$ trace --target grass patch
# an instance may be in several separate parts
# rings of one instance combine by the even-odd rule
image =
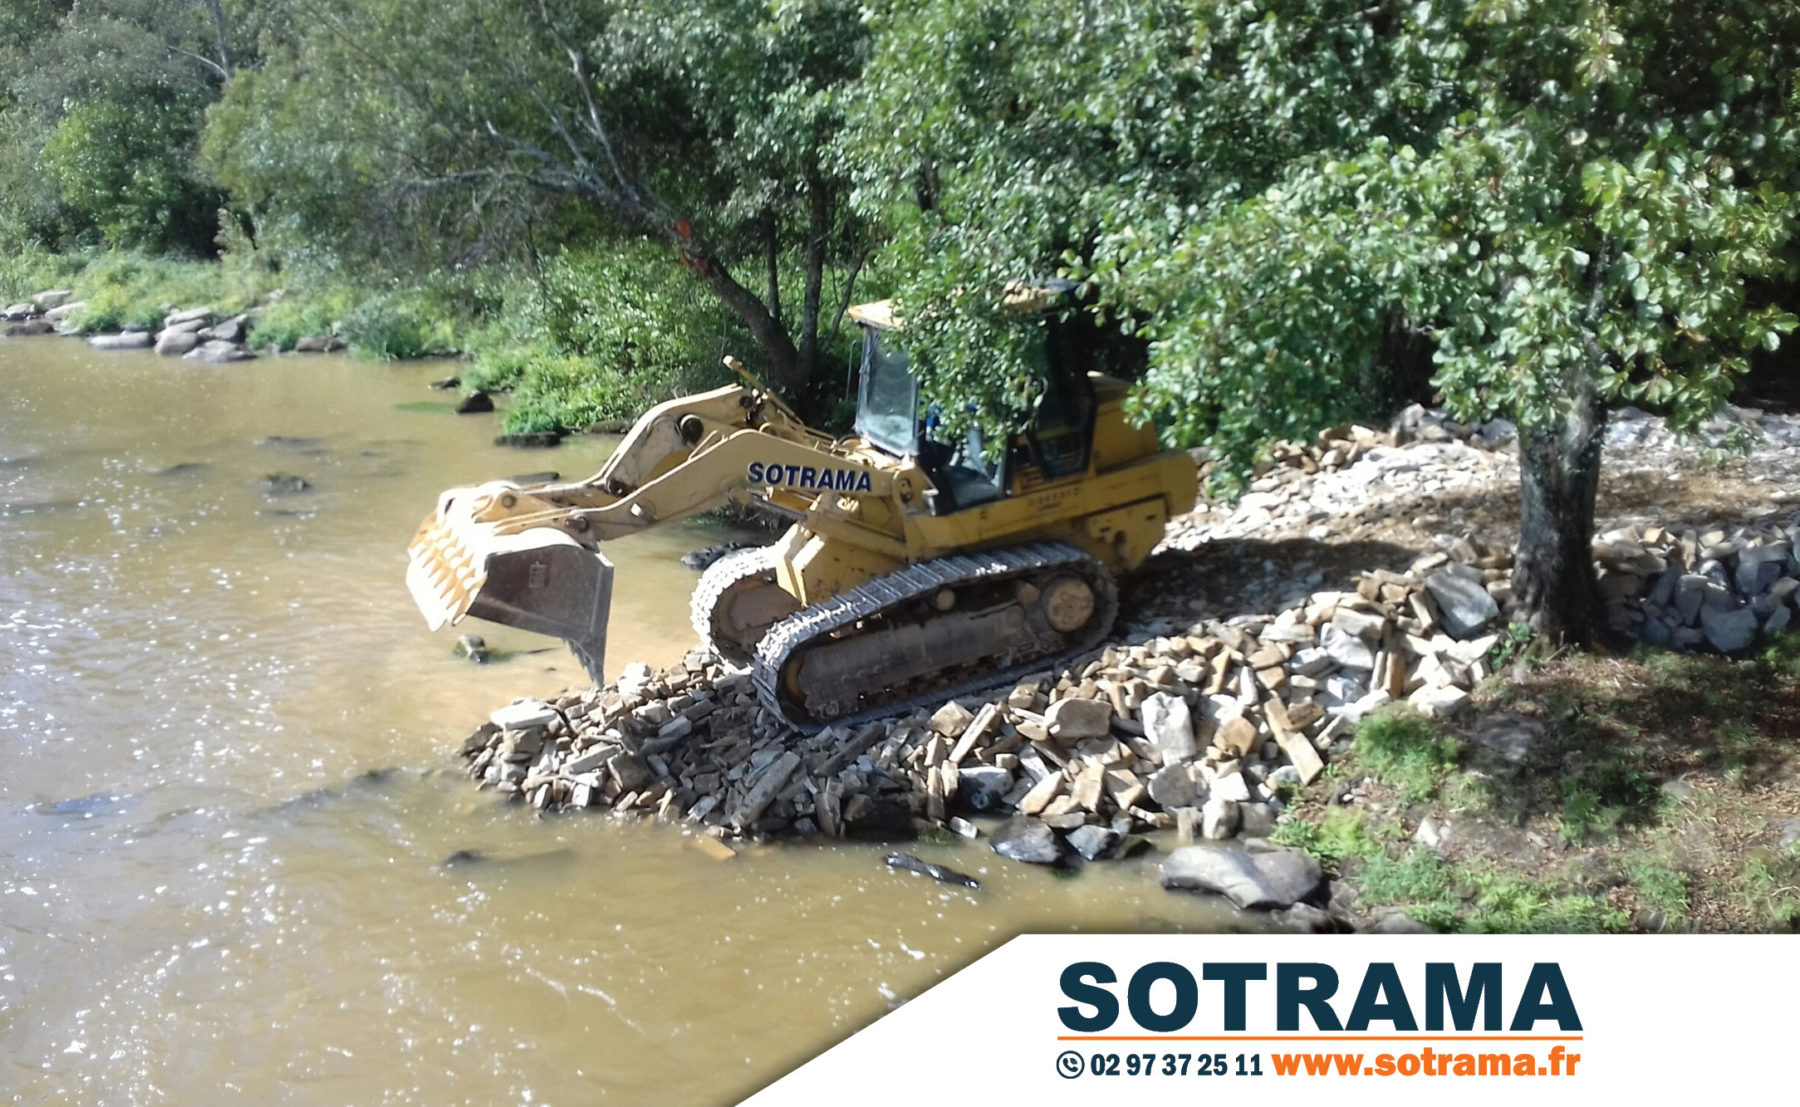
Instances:
[[[1269,838],[1273,842],[1303,849],[1317,858],[1328,867],[1335,869],[1348,858],[1368,858],[1386,855],[1385,839],[1390,828],[1373,828],[1360,810],[1335,806],[1326,809],[1316,821],[1288,816],[1281,820]]]
[[[1692,881],[1688,874],[1672,869],[1660,858],[1646,852],[1637,852],[1626,859],[1625,868],[1630,884],[1641,906],[1662,913],[1668,927],[1678,927],[1687,917],[1689,910],[1689,889]]]
[[[1602,898],[1562,891],[1522,875],[1495,870],[1466,871],[1465,908],[1458,916],[1458,930],[1469,933],[1598,933],[1625,930],[1630,924],[1630,915]]]
[[[1742,899],[1751,921],[1759,930],[1800,930],[1800,845],[1781,851],[1757,851],[1750,856],[1733,884],[1733,889]]]
[[[1436,724],[1418,712],[1404,707],[1381,710],[1364,719],[1356,728],[1353,746],[1358,767],[1372,773],[1398,788],[1405,802],[1417,802],[1435,796],[1444,780],[1457,766],[1461,746],[1456,740],[1441,734]]]

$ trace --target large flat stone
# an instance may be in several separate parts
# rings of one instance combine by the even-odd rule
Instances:
[[[90,346],[97,350],[122,350],[150,348],[155,340],[149,333],[140,332],[138,333],[100,335],[89,339]]]
[[[1110,731],[1112,712],[1111,705],[1103,701],[1074,698],[1067,698],[1050,705],[1045,717],[1051,735],[1060,739],[1071,740],[1106,736]]]
[[[1315,897],[1325,881],[1318,862],[1301,850],[1281,849],[1253,854],[1226,847],[1196,844],[1175,849],[1161,867],[1161,882],[1166,889],[1222,894],[1243,910],[1280,910]]]

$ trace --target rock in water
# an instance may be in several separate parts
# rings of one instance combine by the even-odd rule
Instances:
[[[729,541],[694,550],[682,556],[681,561],[684,567],[699,571],[704,570],[728,554],[747,547],[752,544],[744,541]]]
[[[1061,848],[1052,829],[1040,819],[1027,816],[1019,816],[1005,822],[992,833],[992,847],[995,853],[1013,860],[1037,864],[1057,864],[1061,858]]]
[[[887,866],[894,869],[912,872],[929,877],[941,883],[952,884],[973,888],[980,888],[979,882],[974,878],[952,869],[924,861],[914,856],[905,854],[890,854],[884,859]]]
[[[477,389],[466,394],[457,405],[455,410],[457,414],[491,413],[495,410],[494,404],[489,394],[481,390]]]
[[[266,495],[273,496],[294,494],[309,491],[312,487],[311,483],[305,478],[297,475],[277,472],[265,475],[261,480]]]
[[[499,435],[494,438],[494,445],[527,448],[551,448],[559,446],[564,436],[560,430],[541,431]]]
[[[1314,897],[1323,885],[1323,873],[1315,859],[1299,849],[1281,849],[1253,854],[1222,846],[1194,845],[1177,848],[1162,865],[1161,882],[1166,889],[1222,894],[1244,910],[1269,910],[1285,908]]]
[[[252,359],[256,355],[240,344],[213,340],[204,342],[184,355],[184,359],[219,364]]]
[[[1095,825],[1084,825],[1070,832],[1067,836],[1067,843],[1086,860],[1095,861],[1110,855],[1122,836],[1110,828]]]
[[[159,356],[172,357],[183,356],[195,349],[201,343],[198,335],[193,332],[166,330],[156,339],[154,350]]]
[[[154,338],[149,333],[131,333],[94,336],[89,341],[90,346],[97,350],[124,350],[149,348],[154,344]]]

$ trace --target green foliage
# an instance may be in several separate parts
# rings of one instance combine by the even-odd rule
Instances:
[[[452,316],[437,309],[428,297],[416,293],[395,292],[366,296],[360,299],[345,312],[341,321],[341,334],[357,356],[384,361],[450,355],[457,351],[456,322]]]
[[[1316,821],[1293,817],[1284,817],[1271,835],[1271,841],[1305,850],[1324,862],[1334,866],[1348,858],[1371,858],[1385,855],[1384,837],[1388,836],[1386,828],[1373,828],[1359,810],[1335,806],[1326,809]]]
[[[1753,916],[1763,928],[1789,930],[1800,929],[1800,847],[1791,847],[1781,852],[1759,851],[1749,856],[1734,883],[1735,889],[1749,906]]]
[[[222,313],[234,313],[249,309],[261,290],[247,286],[233,287],[226,272],[217,264],[198,261],[151,257],[132,252],[108,251],[86,255],[82,269],[70,275],[69,285],[86,306],[71,315],[72,323],[87,330],[111,330],[128,325],[157,328],[172,307],[210,307]]]
[[[75,219],[96,229],[107,246],[157,251],[182,248],[202,251],[210,243],[216,194],[189,173],[190,150],[198,132],[199,114],[192,106],[144,100],[122,103],[94,99],[73,105],[44,142],[39,165],[59,188],[62,205]]]
[[[1672,868],[1661,859],[1640,851],[1626,860],[1627,875],[1641,905],[1662,912],[1669,927],[1679,927],[1686,917],[1689,909],[1689,891],[1693,880],[1688,874]]]
[[[1461,419],[1507,412],[1531,432],[1555,427],[1583,397],[1656,404],[1689,425],[1724,398],[1754,348],[1773,348],[1795,319],[1746,297],[1746,280],[1785,272],[1800,170],[1796,101],[1800,14],[1793,6],[1732,0],[1706,17],[1714,32],[1695,39],[1689,13],[1650,0],[1598,5],[1579,0],[1415,4],[1306,0],[1190,5],[1150,0],[1037,7],[931,0],[883,11],[856,114],[865,203],[895,223],[905,300],[929,386],[942,399],[974,397],[984,417],[1020,419],[1028,408],[1032,370],[997,303],[1003,281],[1058,270],[1091,283],[1095,310],[1134,320],[1154,341],[1138,407],[1183,444],[1207,444],[1243,474],[1269,439],[1306,437],[1359,411],[1365,382],[1398,336],[1417,335],[1436,349],[1436,387]]]
[[[1354,750],[1358,766],[1400,789],[1404,802],[1415,802],[1435,796],[1445,776],[1455,769],[1461,749],[1453,738],[1440,736],[1436,724],[1418,712],[1403,707],[1379,711],[1365,718],[1357,727],[1354,737]]]
[[[1562,801],[1559,833],[1571,844],[1613,835],[1623,826],[1654,821],[1663,801],[1660,778],[1656,773],[1636,766],[1628,756],[1604,756],[1573,765],[1560,781]]]
[[[1533,640],[1533,633],[1529,623],[1514,620],[1499,634],[1499,640],[1490,649],[1487,656],[1488,669],[1497,671],[1512,663],[1515,659],[1525,655]]]
[[[698,285],[670,263],[669,250],[645,243],[609,249],[566,252],[544,264],[537,314],[551,343],[573,355],[594,359],[625,378],[642,376],[672,378],[718,364],[725,354],[751,345],[741,325]]]
[[[34,245],[27,245],[14,250],[0,249],[0,301],[10,304],[47,289],[69,287],[84,265],[82,259],[76,256],[53,253]]]
[[[1466,933],[1599,933],[1623,930],[1630,925],[1630,915],[1600,898],[1561,891],[1517,874],[1477,870],[1460,873],[1465,904],[1458,921],[1458,929]]]
[[[358,294],[350,289],[329,288],[288,293],[256,313],[254,337],[258,345],[274,344],[283,350],[292,350],[301,338],[333,333],[358,300]]]

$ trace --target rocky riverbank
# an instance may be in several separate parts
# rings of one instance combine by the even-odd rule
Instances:
[[[152,349],[159,355],[216,363],[250,360],[259,354],[250,344],[255,320],[249,313],[224,316],[208,307],[169,308],[159,329],[126,327],[114,332],[90,333],[74,322],[86,304],[73,298],[74,292],[66,288],[41,291],[31,298],[0,310],[0,337],[30,337],[52,335],[84,338],[93,348],[105,350]],[[300,338],[293,349],[300,353],[323,353],[344,349],[344,345],[333,332]],[[270,344],[261,353],[278,354],[279,348]]]
[[[1180,846],[1161,867],[1166,886],[1224,894],[1243,908],[1288,909],[1302,926],[1369,925],[1373,920],[1323,912],[1334,901],[1315,859],[1268,843],[1286,808],[1350,749],[1357,722],[1387,704],[1404,703],[1426,716],[1452,720],[1469,710],[1472,694],[1509,663],[1521,639],[1509,620],[1511,541],[1485,536],[1475,500],[1446,507],[1445,497],[1475,490],[1506,493],[1517,468],[1507,425],[1462,428],[1433,413],[1414,409],[1389,433],[1347,427],[1310,445],[1283,447],[1238,504],[1208,506],[1172,524],[1165,546],[1130,596],[1130,622],[1120,643],[1007,689],[867,726],[795,735],[760,708],[746,677],[697,652],[661,673],[633,664],[615,685],[502,708],[461,747],[472,777],[539,810],[598,809],[677,822],[718,840],[741,836],[900,837],[939,830],[988,838],[997,854],[1042,865],[1094,861],[1141,849],[1144,836],[1164,832]],[[1742,506],[1735,527],[1616,519],[1593,546],[1614,627],[1656,645],[1734,653],[1790,626],[1800,585],[1800,514],[1788,507],[1800,421],[1736,411],[1706,431],[1723,437],[1753,424],[1765,432]],[[1673,441],[1653,418],[1629,411],[1613,422],[1615,467],[1673,485],[1698,479],[1692,447]],[[1183,555],[1304,534],[1305,555],[1237,564],[1234,614],[1220,610],[1210,564]],[[1432,533],[1424,544],[1379,546],[1407,562],[1350,574],[1345,588],[1318,587],[1336,566],[1420,508],[1409,524],[1415,531],[1449,520],[1465,533]],[[1271,613],[1244,613],[1245,599],[1275,599]],[[984,831],[977,816],[1005,818]]]

